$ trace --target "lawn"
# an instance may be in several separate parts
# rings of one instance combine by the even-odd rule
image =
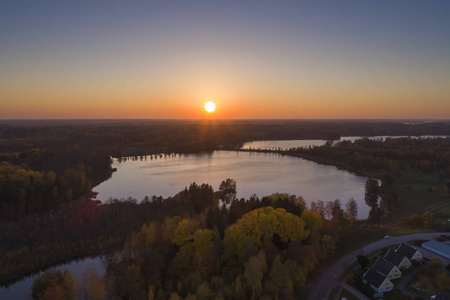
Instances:
[[[396,210],[394,211],[381,221],[384,224],[390,224],[398,222],[416,213],[421,214],[429,210],[442,204],[450,202],[450,194],[443,194],[439,192],[439,187],[446,184],[445,179],[440,178],[437,173],[427,174],[412,169],[408,169],[401,172],[401,176],[395,177],[395,188],[398,201]]]
[[[338,247],[339,251],[338,256],[340,257],[371,243],[379,240],[383,238],[388,233],[390,229],[386,227],[382,226],[375,227],[367,225],[364,221],[356,225],[343,237],[339,243]]]
[[[389,230],[388,234],[392,236],[399,236],[417,233],[423,233],[435,231],[431,228],[423,227],[419,228],[415,228],[403,226],[394,226]]]

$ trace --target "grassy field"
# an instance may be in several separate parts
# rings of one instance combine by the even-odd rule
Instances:
[[[424,227],[416,228],[404,226],[394,226],[386,233],[392,236],[398,236],[411,234],[418,233],[424,233],[433,231],[434,230],[430,227]]]
[[[365,224],[363,221],[359,226],[355,226],[345,237],[343,237],[338,246],[339,252],[339,257],[343,256],[366,245],[379,240],[383,238],[388,233],[390,229],[384,226],[374,227]]]
[[[443,194],[439,189],[446,184],[445,180],[439,177],[437,173],[427,174],[412,169],[408,169],[401,172],[401,176],[395,177],[395,188],[397,195],[398,201],[396,210],[391,213],[381,221],[385,225],[399,222],[414,214],[422,214],[429,210],[446,203],[450,203],[450,194]]]

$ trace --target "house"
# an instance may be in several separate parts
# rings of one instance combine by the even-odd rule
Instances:
[[[376,262],[373,264],[372,268],[376,270],[376,271],[389,279],[389,280],[399,278],[401,277],[402,273],[396,265],[382,258],[378,258]]]
[[[407,244],[403,243],[402,242],[396,250],[397,253],[406,257],[411,261],[419,261],[423,259],[423,255],[415,248]]]
[[[388,292],[392,290],[394,286],[390,280],[386,277],[382,275],[374,269],[373,268],[369,268],[369,269],[363,276],[363,281],[365,284],[368,282],[373,290],[380,293]]]
[[[411,265],[411,263],[407,257],[400,254],[391,249],[385,254],[384,259],[390,262],[395,265],[399,268],[409,268]]]

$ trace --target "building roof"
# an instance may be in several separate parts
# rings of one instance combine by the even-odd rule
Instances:
[[[432,251],[434,251],[432,250],[438,251],[444,255],[445,256],[450,258],[450,246],[444,243],[439,242],[434,240],[430,240],[430,241],[423,243],[422,246],[423,247]]]
[[[405,257],[406,256],[401,255],[393,250],[391,248],[386,254],[384,257],[384,259],[392,263],[397,266],[401,264],[401,263]]]
[[[372,285],[378,288],[381,286],[384,281],[385,281],[386,277],[377,272],[375,269],[371,268],[369,268],[369,270],[363,275],[363,279],[366,280]]]
[[[398,248],[397,248],[396,252],[403,256],[405,256],[409,259],[411,259],[414,255],[416,253],[417,249],[407,244],[403,243],[402,242]]]
[[[386,276],[390,273],[395,266],[394,264],[382,258],[378,258],[376,262],[373,264],[372,268],[379,272],[380,273]]]

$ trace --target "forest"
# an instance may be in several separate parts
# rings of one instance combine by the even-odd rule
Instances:
[[[383,170],[396,176],[400,175],[401,170],[404,170],[409,167],[424,173],[428,173],[437,172],[441,178],[450,178],[450,138],[388,138],[381,140],[374,140],[366,138],[359,139],[354,142],[346,141],[339,142],[332,146],[328,145],[317,147],[288,149],[287,153],[291,155],[299,154],[311,157],[324,158],[347,166],[358,172],[364,171]]]
[[[279,194],[259,198],[235,199],[236,181],[225,179],[217,192],[210,185],[193,183],[178,194],[168,198],[152,197],[139,202],[134,199],[115,199],[103,204],[90,198],[92,187],[109,178],[114,171],[111,167],[111,158],[137,157],[150,154],[192,153],[239,149],[245,141],[268,139],[336,139],[341,136],[364,135],[450,135],[450,122],[408,124],[392,121],[212,121],[122,121],[12,121],[0,123],[0,285],[8,285],[24,276],[68,260],[102,254],[111,256],[106,276],[99,284],[108,298],[198,299],[298,298],[308,292],[305,283],[322,262],[336,254],[336,250],[349,241],[348,232],[362,232],[356,219],[357,207],[353,200],[343,209],[339,200],[328,202],[316,201],[307,206],[301,197]],[[433,215],[413,215],[449,199],[450,185],[450,138],[388,138],[384,140],[359,139],[354,142],[328,143],[324,146],[273,151],[286,155],[297,156],[318,162],[337,166],[370,177],[366,185],[366,202],[372,209],[367,223],[376,227],[385,220],[405,220],[411,224],[429,223]],[[35,299],[54,294],[50,288],[63,292],[65,273],[49,275],[54,284],[42,285]],[[416,204],[411,210],[405,210],[405,200]],[[430,195],[432,200],[425,204],[421,199]]]
[[[122,245],[111,252],[108,261],[107,273],[100,289],[108,299],[250,299],[297,299],[303,295],[305,282],[310,272],[330,254],[334,253],[340,238],[353,226],[357,213],[356,202],[342,210],[339,199],[328,204],[330,219],[326,219],[312,204],[309,210],[302,198],[286,194],[274,194],[263,198],[235,199],[236,183],[231,178],[223,181],[220,190],[215,192],[208,184],[198,185],[194,183],[174,197],[160,201],[156,198],[136,206],[149,205],[146,215],[150,216],[150,212],[156,212],[151,219],[126,236]],[[36,292],[32,291],[36,299],[43,299],[60,285],[63,291],[63,279],[47,283]],[[175,214],[174,208],[179,208]]]

